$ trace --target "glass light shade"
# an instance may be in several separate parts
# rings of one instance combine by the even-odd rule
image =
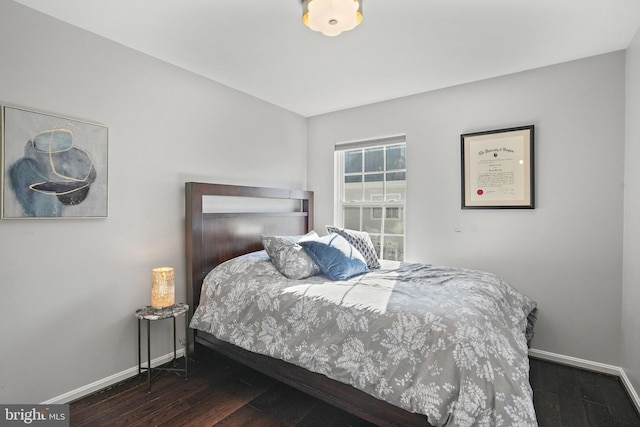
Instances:
[[[313,30],[321,32],[325,35],[330,36],[336,36],[345,31],[351,30],[361,23],[362,19],[362,0],[303,0],[303,23]]]
[[[175,292],[174,269],[170,267],[161,267],[152,269],[152,283],[151,306],[154,308],[165,308],[174,305],[175,301]]]

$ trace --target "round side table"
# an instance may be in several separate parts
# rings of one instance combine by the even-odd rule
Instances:
[[[184,375],[185,381],[187,378],[187,365],[188,339],[189,335],[187,314],[189,307],[187,304],[179,303],[168,307],[158,309],[149,306],[136,310],[135,315],[138,320],[138,368],[139,375],[146,369],[149,392],[151,391],[152,371],[172,371]],[[173,360],[158,367],[151,368],[151,356],[150,347],[151,343],[150,328],[150,322],[169,318],[173,318],[173,331],[174,355]],[[177,368],[176,360],[177,360],[176,318],[181,315],[185,315],[185,331],[184,364],[184,368]],[[141,358],[141,328],[140,324],[141,320],[146,320],[147,326],[147,367],[142,367]],[[173,362],[173,367],[166,366]]]

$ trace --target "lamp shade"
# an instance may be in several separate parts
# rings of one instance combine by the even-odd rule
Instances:
[[[362,0],[303,0],[303,23],[313,30],[321,32],[325,35],[330,36],[336,36],[345,31],[351,30],[361,23],[362,19]]]
[[[175,301],[175,292],[174,269],[170,267],[161,267],[152,269],[152,282],[151,305],[154,308],[165,308],[174,305]]]

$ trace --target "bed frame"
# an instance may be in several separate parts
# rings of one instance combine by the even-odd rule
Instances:
[[[203,279],[210,270],[224,261],[243,254],[263,249],[259,235],[298,235],[313,230],[313,192],[270,188],[187,182],[185,186],[186,194],[186,245],[187,267],[187,293],[190,319],[199,302]],[[203,345],[293,387],[377,425],[428,426],[425,416],[409,412],[373,397],[348,385],[275,358],[254,353],[217,339],[211,334],[192,330],[194,335],[190,341],[190,354],[195,350],[194,342]],[[256,198],[272,201],[276,199],[299,201],[299,208],[294,211],[281,209],[264,211],[227,212],[203,213],[203,199],[208,196],[220,196],[221,203],[225,204],[226,196]]]

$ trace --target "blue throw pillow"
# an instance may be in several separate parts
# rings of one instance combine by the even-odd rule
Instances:
[[[348,241],[338,234],[333,233],[315,240],[303,241],[297,243],[304,248],[307,253],[318,265],[325,276],[332,280],[345,280],[351,277],[368,272],[369,270],[363,257],[358,250],[353,247]]]

